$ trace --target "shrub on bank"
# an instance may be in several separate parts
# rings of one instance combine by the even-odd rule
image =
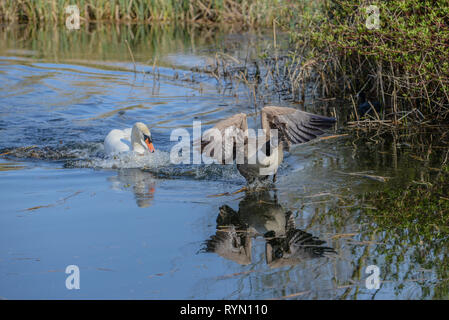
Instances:
[[[420,0],[399,0],[377,1],[355,0],[324,0],[318,13],[302,17],[311,26],[305,31],[290,30],[296,43],[314,48],[314,59],[319,58],[326,66],[320,70],[327,73],[329,80],[325,83],[332,96],[339,92],[344,98],[364,91],[380,100],[395,114],[417,108],[432,119],[447,119],[449,115],[449,1],[445,0],[424,1]],[[379,11],[379,28],[370,28],[375,17],[373,12],[366,12],[369,5],[376,5]]]

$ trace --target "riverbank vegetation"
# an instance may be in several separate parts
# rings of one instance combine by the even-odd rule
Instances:
[[[98,22],[102,21],[132,23],[172,22],[182,23],[201,23],[205,24],[218,23],[235,23],[250,26],[263,26],[270,25],[273,20],[288,12],[293,8],[301,6],[293,1],[271,0],[151,0],[40,0],[33,1],[27,0],[1,0],[0,5],[0,19],[4,21],[29,22],[54,22],[64,23],[67,17],[65,9],[68,5],[77,5],[80,12],[81,20],[85,22]]]
[[[385,120],[389,118],[395,123],[405,115],[417,110],[424,115],[426,121],[443,121],[449,117],[449,2],[444,0],[429,1],[411,0],[374,1],[354,0],[324,1],[320,10],[312,17],[305,19],[310,22],[306,33],[290,31],[298,49],[306,45],[314,49],[309,55],[314,62],[317,70],[322,76],[322,85],[326,94],[353,100],[363,92],[368,100],[379,101],[384,108],[377,113],[373,111],[373,117],[377,120]],[[368,28],[367,24],[373,17],[373,13],[367,12],[368,6],[374,4],[379,8],[379,28]],[[359,121],[360,114],[355,117]]]

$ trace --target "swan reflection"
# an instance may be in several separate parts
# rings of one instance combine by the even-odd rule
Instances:
[[[117,176],[109,177],[108,179],[112,184],[112,189],[117,190],[131,190],[134,194],[137,206],[142,208],[149,207],[152,203],[154,197],[156,182],[154,178],[151,173],[142,171],[141,169],[122,169],[117,170]]]
[[[251,263],[252,239],[262,235],[265,240],[266,263],[272,268],[277,268],[289,265],[293,266],[307,259],[318,258],[335,253],[334,249],[322,245],[326,243],[311,234],[296,228],[293,213],[284,209],[278,202],[276,196],[267,191],[247,193],[245,197],[240,201],[238,212],[226,205],[220,207],[217,219],[217,232],[205,242],[204,251],[216,253],[226,259],[231,260],[242,265],[247,265]]]

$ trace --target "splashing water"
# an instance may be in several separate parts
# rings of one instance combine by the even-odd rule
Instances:
[[[86,159],[72,161],[68,161],[65,165],[65,167],[80,168],[91,168],[110,169],[133,168],[155,168],[168,165],[170,162],[170,157],[168,152],[157,150],[153,153],[146,153],[142,155],[133,152],[127,153],[123,153],[101,157],[94,157]]]

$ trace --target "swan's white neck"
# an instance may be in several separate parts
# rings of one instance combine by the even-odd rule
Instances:
[[[145,153],[147,149],[145,144],[144,143],[142,135],[140,132],[140,130],[135,126],[133,126],[131,133],[131,145],[132,151],[133,151],[139,154],[143,154]]]
[[[139,154],[143,154],[147,151],[146,150],[140,143],[133,143],[132,146],[132,151],[133,151]]]

